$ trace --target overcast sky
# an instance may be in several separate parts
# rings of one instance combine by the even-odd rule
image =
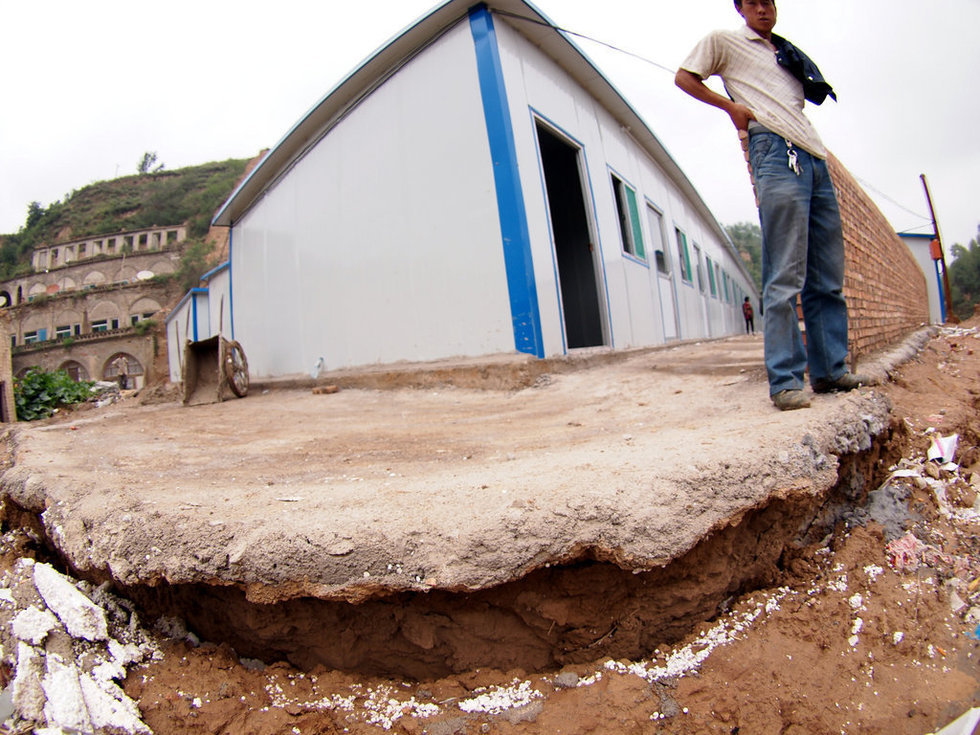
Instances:
[[[0,0],[0,199],[0,232],[16,232],[23,224],[30,201],[46,205],[89,183],[135,173],[144,151],[155,151],[168,169],[251,155],[275,144],[299,118],[358,63],[430,9],[435,0],[378,0],[340,3],[335,0],[172,0],[166,3],[107,0]],[[806,108],[828,146],[869,191],[897,230],[932,231],[919,174],[927,174],[946,248],[976,238],[980,214],[976,187],[980,170],[980,99],[974,81],[980,66],[980,0],[780,0],[778,30],[817,61],[840,100]],[[673,86],[673,73],[587,40],[574,38],[663,141],[722,224],[758,219],[734,130],[724,114],[693,101]],[[700,37],[713,28],[735,28],[742,22],[728,0],[540,0],[535,4],[559,26],[603,41],[674,69]]]

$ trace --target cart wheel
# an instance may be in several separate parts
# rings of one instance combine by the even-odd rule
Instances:
[[[247,360],[243,350],[237,341],[229,341],[227,344],[224,365],[224,372],[231,390],[237,397],[244,397],[248,394],[249,382],[249,376]]]

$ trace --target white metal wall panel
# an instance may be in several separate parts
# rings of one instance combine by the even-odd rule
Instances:
[[[321,355],[328,368],[514,351],[514,343],[499,221],[472,38],[466,22],[451,30],[365,99],[321,141],[234,227],[232,258],[235,334],[248,355],[251,372],[259,377],[307,372]]]
[[[930,322],[936,324],[942,324],[942,307],[936,270],[936,261],[932,261],[930,249],[930,239],[925,238],[900,236],[910,251],[922,271],[926,281],[929,306]]]
[[[230,297],[228,291],[230,282],[228,269],[226,268],[212,275],[207,283],[208,292],[209,334],[200,336],[200,339],[221,335],[229,339],[232,339]]]
[[[213,334],[210,317],[208,293],[204,292],[195,292],[192,298],[194,305],[191,318],[192,322],[196,319],[196,337],[195,332],[191,332],[191,337],[197,340],[202,340],[207,338]]]
[[[706,270],[702,270],[706,296],[698,288],[696,271],[691,285],[680,281],[674,227],[680,227],[687,237],[692,269],[697,267],[694,244],[701,246],[703,269],[706,256],[719,263],[747,294],[755,291],[744,278],[730,247],[683,197],[678,188],[611,115],[555,63],[500,19],[496,23],[525,194],[547,355],[562,352],[562,325],[558,302],[553,247],[549,237],[547,208],[544,200],[533,119],[534,113],[583,145],[590,179],[589,204],[601,253],[602,302],[608,309],[608,323],[616,347],[662,344],[665,340],[664,315],[660,306],[661,285],[652,248],[647,249],[645,266],[623,254],[609,169],[635,187],[639,206],[649,199],[663,210],[665,245],[670,256],[676,294],[680,339],[693,339],[737,333],[741,327],[740,305],[711,297]],[[651,243],[648,220],[641,210],[641,226],[646,247]]]
[[[169,378],[172,383],[179,383],[182,379],[182,352],[187,336],[187,330],[185,326],[188,322],[188,318],[191,308],[190,298],[172,312],[167,321],[167,342]]]
[[[195,289],[167,318],[168,362],[169,375],[172,382],[179,382],[182,378],[182,363],[184,346],[187,340],[203,340],[211,335],[211,323],[208,302],[208,294],[202,290]]]

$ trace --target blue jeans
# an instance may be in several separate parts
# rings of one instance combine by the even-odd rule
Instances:
[[[795,146],[799,174],[790,167],[786,141],[775,133],[760,132],[751,134],[749,152],[759,203],[763,245],[762,260],[765,359],[771,395],[787,389],[804,389],[804,372],[809,365],[810,381],[836,380],[847,372],[846,359],[848,345],[847,308],[843,294],[844,250],[839,207],[826,163]],[[805,349],[798,323],[796,304],[798,293],[801,298],[807,341]]]

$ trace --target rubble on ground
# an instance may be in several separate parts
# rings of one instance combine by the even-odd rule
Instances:
[[[659,703],[649,717],[652,722],[682,721],[689,712],[675,700],[679,680],[698,676],[702,665],[719,649],[736,644],[787,610],[835,604],[849,611],[849,623],[841,634],[842,654],[858,655],[868,636],[928,661],[943,661],[948,651],[927,640],[916,640],[916,630],[883,628],[868,606],[873,606],[886,568],[873,563],[852,569],[836,561],[829,541],[816,551],[818,573],[809,585],[762,590],[733,603],[731,609],[681,643],[655,650],[646,660],[601,660],[596,665],[471,688],[466,695],[441,700],[407,685],[354,685],[338,690],[329,679],[242,659],[238,664],[258,672],[265,682],[266,709],[327,717],[344,722],[351,732],[464,732],[467,722],[532,723],[558,692],[593,687],[618,678],[639,679],[657,693]],[[127,670],[150,671],[163,659],[153,634],[144,630],[129,604],[99,588],[71,580],[47,565],[22,558],[0,580],[0,607],[4,660],[16,674],[11,685],[15,722],[36,724],[37,732],[150,733],[135,703],[118,687]],[[925,454],[903,458],[889,469],[887,480],[871,494],[889,491],[911,503],[918,493],[930,502],[918,515],[906,514],[903,525],[887,530],[873,507],[849,518],[841,532],[845,538],[868,522],[881,529],[880,544],[893,573],[905,578],[901,583],[910,605],[923,588],[941,590],[968,637],[980,637],[980,558],[970,544],[980,524],[980,473],[954,463],[951,458],[929,459]],[[201,642],[177,620],[165,620],[156,628],[195,647]],[[204,692],[178,692],[192,711],[205,712],[216,703]],[[960,554],[948,551],[960,539]],[[935,520],[944,521],[942,534],[936,530]],[[412,721],[428,729],[413,730]]]
[[[28,724],[39,734],[74,733],[123,733],[146,735],[152,730],[142,721],[138,706],[120,687],[129,666],[158,656],[156,647],[140,626],[139,619],[129,603],[101,589],[67,578],[48,564],[21,557],[0,579],[0,617],[3,662],[14,674],[7,688],[12,703],[11,723],[19,729]]]

